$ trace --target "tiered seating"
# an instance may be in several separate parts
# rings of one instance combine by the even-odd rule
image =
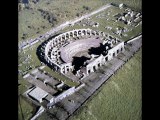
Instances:
[[[70,45],[66,45],[66,46],[61,48],[60,50],[61,52],[61,56],[62,60],[66,62],[67,63],[72,61],[73,57],[74,56],[79,52],[88,50],[89,48],[94,47],[98,47],[102,41],[99,39],[92,38],[88,38],[88,39],[79,40],[69,44]]]

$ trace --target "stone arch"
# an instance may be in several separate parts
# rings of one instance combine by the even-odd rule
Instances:
[[[115,54],[114,51],[112,55],[114,58]]]
[[[117,55],[119,53],[119,49],[117,49]]]
[[[70,39],[68,38],[70,38],[70,34],[68,33],[65,34],[66,38]]]
[[[83,35],[86,35],[86,30],[82,30]]]
[[[88,71],[88,74],[92,73],[91,72],[90,68]]]
[[[123,49],[125,48],[121,47],[121,51],[123,51]]]
[[[61,41],[57,38],[53,39],[56,41]]]
[[[54,40],[54,44],[57,45],[57,41],[59,40],[55,39]]]
[[[115,38],[113,38],[113,40],[116,44],[117,43],[117,39]]]
[[[65,74],[65,67],[62,67],[61,69],[61,73],[64,74]]]
[[[108,37],[111,41],[112,38],[111,34],[110,36],[109,34]]]
[[[105,61],[108,61],[108,56],[106,56],[105,59]]]
[[[66,38],[65,34],[62,34],[62,40],[65,40]]]
[[[96,66],[93,66],[93,70],[96,71]]]
[[[81,35],[81,30],[78,30],[78,35]]]
[[[70,35],[70,37],[74,37],[74,31],[72,32],[71,30]]]
[[[104,32],[100,31],[102,32],[100,32],[101,36],[105,36]]]
[[[87,35],[91,35],[91,31],[89,30],[87,30]]]
[[[115,39],[115,43],[118,43],[118,39],[116,37]]]
[[[96,35],[95,31],[92,30],[91,33],[92,35]]]
[[[99,35],[101,34],[97,31],[96,30],[96,35],[100,36]]]
[[[61,41],[62,40],[60,36],[59,36],[55,39]]]
[[[61,43],[61,41],[57,39],[56,38],[57,44]]]
[[[74,32],[74,36],[78,36],[76,29]]]

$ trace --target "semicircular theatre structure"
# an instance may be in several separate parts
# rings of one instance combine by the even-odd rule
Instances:
[[[48,63],[56,70],[63,74],[72,73],[75,69],[75,64],[73,64],[74,58],[75,57],[79,57],[79,58],[85,55],[88,59],[79,68],[76,72],[76,76],[80,78],[81,79],[88,75],[92,72],[96,71],[100,66],[104,64],[109,60],[110,60],[119,53],[123,51],[124,51],[124,42],[123,42],[117,38],[114,37],[101,31],[96,31],[89,29],[78,29],[70,31],[69,31],[59,35],[53,38],[46,43],[44,47],[44,56],[43,56],[47,62]],[[98,50],[102,45],[105,49],[99,54],[89,53],[93,47],[96,50]]]
[[[98,47],[102,41],[100,39],[92,38],[88,38],[86,39],[78,40],[67,45],[68,46],[63,47],[60,49],[60,53],[61,57],[64,62],[68,63],[73,61],[73,57],[80,52],[87,51],[89,48],[94,47]]]

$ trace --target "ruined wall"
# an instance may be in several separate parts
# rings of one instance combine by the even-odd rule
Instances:
[[[104,59],[103,55],[100,55],[99,57],[87,65],[86,68],[87,74],[88,74],[97,70],[103,63],[103,59]]]
[[[60,59],[61,55],[60,54],[60,48],[65,45],[69,44],[69,42],[67,43],[66,41],[70,39],[72,37],[85,36],[83,35],[90,36],[103,36],[107,38],[108,39],[108,43],[110,42],[112,48],[109,51],[108,49],[108,54],[105,56],[101,55],[95,60],[90,63],[86,66],[86,73],[88,74],[97,70],[101,65],[106,63],[109,59],[110,60],[119,53],[124,50],[124,42],[122,42],[119,44],[115,46],[114,47],[112,42],[117,43],[118,41],[117,39],[112,37],[107,34],[103,33],[105,32],[90,30],[92,29],[77,29],[72,31],[71,31],[61,34],[50,40],[47,44],[45,48],[45,58],[48,63],[54,66],[57,66],[57,70],[63,74],[65,74],[69,72],[73,71],[73,67],[71,63],[63,63],[65,62]]]
[[[74,69],[69,65],[61,65],[63,64],[62,62],[64,61],[60,61],[60,53],[59,48],[68,43],[65,42],[70,39],[72,37],[74,38],[75,37],[87,35],[85,36],[105,36],[104,32],[100,31],[96,31],[89,29],[75,29],[77,30],[69,31],[67,32],[59,35],[52,39],[46,44],[44,52],[45,52],[45,58],[46,60],[50,65],[57,66],[57,70],[58,70],[63,74],[65,74],[68,70],[69,67],[69,71]],[[57,50],[56,50],[52,48],[57,48]]]
[[[105,56],[101,55],[95,60],[87,65],[86,68],[87,74],[88,74],[97,70],[100,66],[104,64],[108,61],[112,59],[114,57],[118,55],[119,53],[124,51],[124,42],[122,42],[120,43],[109,50],[108,49],[108,54]]]
[[[59,102],[59,101],[68,96],[74,93],[75,91],[75,87],[72,87],[70,88],[59,95],[55,98],[55,103]]]
[[[72,63],[64,63],[66,64],[62,64],[60,68],[60,72],[63,74],[65,74],[71,71],[73,71],[73,68]]]
[[[113,49],[108,50],[108,54],[104,57],[108,57],[108,60],[110,60],[114,57],[118,55],[119,53],[124,51],[124,42],[122,42],[120,43],[112,48]]]

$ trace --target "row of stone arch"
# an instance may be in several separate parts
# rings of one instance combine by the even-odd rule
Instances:
[[[71,37],[75,38],[73,37],[84,36],[105,36],[105,33],[101,31],[96,31],[89,29],[75,29],[77,30],[73,30],[59,35],[54,38],[47,43],[45,49],[45,57],[47,60],[47,61],[51,59],[51,55],[47,53],[51,53],[52,52],[48,52],[55,47],[59,47],[58,48],[65,44],[67,42],[65,41],[71,38]],[[49,55],[50,57],[48,57]]]
[[[110,61],[113,57],[117,56],[117,55],[125,50],[124,47],[124,42],[121,42],[121,43],[117,45],[118,46],[111,49],[113,49],[112,52],[107,52],[109,53],[105,56],[100,56],[98,62],[96,61],[94,61],[93,65],[92,62],[89,66],[88,68],[87,66],[86,73],[89,74],[92,72],[95,72],[100,66],[104,64],[108,61]]]
[[[86,35],[91,36],[93,35],[94,36],[98,35],[96,36],[105,36],[105,33],[101,31],[96,31],[89,29],[79,29],[71,31],[58,35],[60,36],[57,36],[51,40],[51,45],[54,45],[52,46],[65,43],[66,38],[67,39],[70,39],[71,37],[75,38],[74,37],[82,36]]]

